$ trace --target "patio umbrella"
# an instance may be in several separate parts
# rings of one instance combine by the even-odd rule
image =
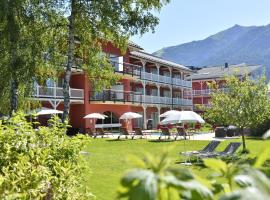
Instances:
[[[168,115],[167,116],[164,120],[161,121],[161,123],[162,125],[169,124],[183,123],[188,122],[194,122],[205,123],[201,116],[196,113],[192,111],[177,111],[179,112],[172,113]],[[187,158],[183,164],[186,165],[191,165],[191,163],[189,162],[187,162]],[[184,151],[186,151],[186,142],[184,139]],[[191,159],[189,158],[188,158],[189,160]]]
[[[85,119],[104,119],[108,116],[98,113],[92,113],[90,114],[89,114],[83,117]]]
[[[30,112],[30,115],[39,115],[37,116],[42,115],[46,115],[59,114],[63,114],[63,111],[58,110],[54,109],[52,109],[43,107],[38,109],[37,109]]]
[[[180,111],[174,110],[170,110],[168,111],[167,111],[160,115],[159,117],[165,117],[176,114],[179,114]]]
[[[190,122],[194,122],[205,123],[201,116],[196,113],[192,111],[180,111],[172,113],[168,115],[167,116],[163,121],[162,119],[161,123],[162,125],[171,124],[181,123]]]
[[[121,115],[119,119],[125,119],[125,120],[138,118],[142,118],[142,115],[141,115],[137,113],[131,112],[127,112],[125,113],[122,115]]]

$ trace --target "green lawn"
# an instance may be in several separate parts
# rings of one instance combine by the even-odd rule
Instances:
[[[161,150],[172,147],[170,151],[170,156],[175,166],[184,167],[179,162],[183,161],[183,157],[180,157],[179,152],[184,151],[184,141],[160,142],[156,142],[145,140],[124,140],[116,141],[109,139],[91,139],[86,150],[91,153],[87,158],[87,163],[91,171],[86,174],[87,183],[92,193],[96,196],[98,200],[111,200],[116,198],[116,191],[119,185],[120,179],[125,172],[127,170],[133,167],[131,163],[128,162],[128,156],[133,155],[143,157],[144,153],[147,152],[158,155]],[[265,145],[270,145],[270,141],[254,140],[248,140],[247,145],[251,153],[248,155],[252,157],[256,156]],[[196,150],[200,149],[208,143],[208,141],[186,141],[186,150]],[[193,169],[195,173],[205,176],[210,172],[206,169],[195,166],[185,166]],[[224,148],[230,141],[223,141],[217,150],[223,150]]]

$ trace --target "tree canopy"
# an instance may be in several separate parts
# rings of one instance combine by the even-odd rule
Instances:
[[[260,124],[266,120],[270,118],[270,100],[268,94],[268,87],[266,83],[266,78],[263,76],[257,79],[252,79],[247,75],[240,79],[236,76],[226,77],[226,82],[225,86],[226,90],[216,90],[211,96],[210,108],[206,110],[205,115],[208,120],[213,123],[220,125],[233,125],[239,127],[242,131],[243,145],[243,149],[246,150],[245,140],[243,130],[247,128],[251,128],[256,126]]]
[[[110,0],[80,0],[56,0],[52,2],[56,5],[63,4],[66,8],[66,12],[69,16],[67,25],[68,29],[68,47],[66,53],[68,57],[66,68],[63,88],[64,100],[64,111],[62,121],[64,122],[68,114],[70,105],[69,94],[69,85],[71,74],[71,69],[74,65],[76,56],[83,60],[82,66],[96,90],[100,90],[103,88],[109,87],[120,78],[114,75],[113,67],[109,64],[105,54],[102,51],[102,45],[110,42],[120,49],[123,53],[127,50],[128,39],[133,35],[138,34],[142,34],[151,30],[154,31],[154,27],[158,24],[159,20],[154,14],[153,11],[155,10],[159,11],[163,5],[169,2],[169,0],[153,0],[149,1],[133,0],[120,1]],[[78,41],[79,45],[75,45],[76,41]]]
[[[26,1],[28,0],[16,1],[0,0],[0,73],[0,82],[1,80],[0,92],[2,95],[0,106],[1,113],[11,113],[18,110],[19,107],[24,108],[29,96],[33,93],[33,84],[35,81],[42,82],[47,78],[55,75],[57,66],[59,65],[60,58],[53,59],[51,54],[50,59],[46,59],[49,50],[57,47],[57,43],[53,43],[55,23],[61,20],[52,20],[58,18],[54,11],[46,1]]]

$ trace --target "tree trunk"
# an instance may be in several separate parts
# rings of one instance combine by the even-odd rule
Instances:
[[[7,19],[8,37],[10,61],[9,60],[11,77],[10,99],[10,116],[15,112],[17,111],[18,107],[18,93],[19,83],[17,80],[17,73],[16,75],[17,67],[17,48],[19,36],[19,30],[18,25],[15,20],[14,12],[15,8],[15,1],[10,1],[6,4],[8,5],[7,12],[8,10]]]
[[[245,139],[244,130],[243,128],[240,128],[240,130],[242,138],[242,144],[243,148],[242,152],[245,153],[247,151]]]
[[[11,91],[10,104],[11,106],[10,111],[10,115],[11,117],[13,113],[17,111],[18,107],[18,92],[19,88],[18,90],[19,85],[17,81],[13,79],[11,85]]]
[[[74,59],[75,43],[74,39],[75,29],[74,31],[75,27],[74,21],[75,23],[76,7],[76,0],[71,0],[71,14],[69,18],[69,26],[68,45],[68,60],[65,73],[63,88],[64,104],[64,108],[62,118],[62,120],[63,124],[68,116],[70,107],[70,96],[69,92],[70,86],[70,82],[72,66],[74,65]]]

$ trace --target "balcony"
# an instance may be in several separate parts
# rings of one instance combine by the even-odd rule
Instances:
[[[125,74],[133,76],[137,76],[140,77],[141,75],[141,66],[136,65],[127,63],[121,63],[114,61],[110,61],[111,65],[114,67],[114,71],[115,73],[119,73],[125,75]]]
[[[33,97],[41,100],[44,99],[64,99],[63,92],[63,88],[61,87],[48,87],[36,86],[33,96]],[[84,98],[84,91],[85,90],[81,89],[70,88],[69,91],[70,99],[74,101],[79,100],[77,101],[82,101]]]
[[[191,88],[192,86],[192,81],[188,81],[177,78],[172,78],[173,80],[173,84],[175,85],[184,86],[182,87],[187,87]]]
[[[194,97],[201,96],[210,96],[211,94],[211,93],[219,91],[221,92],[225,92],[229,89],[225,88],[221,88],[216,90],[215,89],[211,89],[197,90],[192,90],[192,92],[190,91],[185,91],[184,95],[186,96],[190,96],[193,95]]]
[[[172,84],[178,86],[187,87],[191,88],[192,87],[192,83],[193,82],[184,80],[177,78],[172,78],[168,76],[165,76],[152,73],[145,72],[141,72],[141,79],[151,81],[162,83],[168,84]]]
[[[147,95],[143,95],[142,93],[130,91],[109,90],[104,90],[101,92],[97,93],[91,92],[90,99],[90,101],[104,101],[102,102],[110,101],[115,103],[120,102],[124,103],[128,102],[134,104],[134,103],[141,104],[143,103],[148,104],[155,104],[170,105],[191,106],[192,106],[192,100],[186,99],[176,98],[166,97],[162,97]]]
[[[115,102],[120,102],[127,103],[125,102],[138,103],[142,103],[142,94],[139,92],[126,91],[114,90],[104,90],[101,92],[95,93],[95,91],[90,92],[90,101],[102,101],[104,102],[109,101]]]

